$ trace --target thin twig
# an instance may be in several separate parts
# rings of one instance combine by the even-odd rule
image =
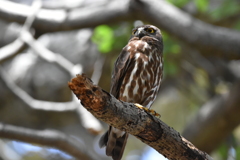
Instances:
[[[71,75],[71,77],[75,76],[78,73],[82,73],[82,66],[79,64],[74,65],[74,64],[61,55],[53,52],[49,50],[34,39],[29,32],[26,31],[22,36],[23,39],[31,48],[37,54],[42,58],[47,61],[52,63],[53,62],[57,64]],[[89,131],[94,134],[99,134],[101,131],[102,133],[102,126],[101,124],[95,117],[88,113],[87,112],[86,110],[79,109],[77,98],[73,97],[73,101],[68,103],[72,105],[73,105],[77,112],[79,115],[79,117],[81,120],[82,125]],[[76,107],[77,105],[77,108],[75,108]]]
[[[24,43],[21,39],[21,37],[18,37],[15,41],[5,46],[0,49],[0,62],[10,57],[17,55],[19,50],[24,47]],[[23,32],[28,31],[29,31],[39,10],[40,10],[41,6],[42,5],[41,0],[34,0],[32,5],[31,8],[30,13],[27,18],[24,24],[20,33],[20,36]]]
[[[35,40],[30,33],[26,30],[25,32],[22,32],[21,39],[30,46],[32,50],[42,58],[47,61],[51,63],[53,62],[57,64],[71,75],[71,77],[75,76],[78,73],[82,73],[82,66],[79,64],[74,65],[74,64],[61,55],[53,52],[49,50],[40,43]],[[100,122],[93,116],[86,111],[78,107],[78,102],[75,101],[78,100],[74,97],[72,102],[68,102],[61,104],[61,108],[65,109],[71,107],[69,108],[78,109],[76,110],[79,115],[80,121],[85,128],[90,132],[94,134],[98,134],[103,131],[102,130],[102,126]],[[45,104],[46,104],[45,107],[54,102],[52,102],[40,101]],[[38,103],[32,103],[32,105],[39,106]],[[38,100],[32,100],[32,102],[39,102]],[[63,107],[65,106],[63,105],[71,105],[69,106]],[[56,105],[60,105],[60,104],[58,104]]]
[[[23,41],[29,45],[34,52],[35,53],[45,60],[52,63],[56,63],[57,64],[71,75],[71,77],[75,76],[78,73],[82,73],[82,66],[79,64],[74,65],[74,64],[61,55],[53,52],[49,50],[40,43],[36,41],[28,31],[26,31],[22,33],[21,37]]]
[[[42,1],[40,0],[34,0],[32,4],[30,13],[27,18],[23,26],[22,31],[29,31],[35,19],[37,14],[41,8],[42,4]]]
[[[1,73],[6,84],[13,92],[16,95],[24,102],[29,106],[34,109],[57,111],[66,111],[73,110],[77,109],[77,113],[78,113],[81,120],[82,124],[86,129],[92,133],[97,134],[102,131],[102,126],[99,121],[85,110],[79,109],[78,104],[74,96],[74,101],[63,103],[58,103],[54,102],[42,101],[34,99],[23,90],[14,83],[8,75],[1,69]],[[33,4],[31,12],[25,22],[22,30],[20,35],[20,39],[29,45],[33,51],[45,60],[52,63],[53,62],[57,64],[71,75],[71,78],[77,74],[82,73],[82,67],[79,63],[75,65],[61,55],[53,52],[49,50],[38,42],[33,38],[29,31],[31,26],[34,21],[36,15],[41,7],[41,0],[35,0]],[[101,72],[97,74],[97,71],[101,71],[101,64],[99,63],[98,70],[94,73],[96,81],[100,78]],[[23,45],[23,44],[20,40],[16,41]],[[3,59],[4,59],[8,56],[4,56]]]
[[[26,104],[33,109],[49,111],[56,111],[60,112],[71,111],[76,110],[78,106],[73,102],[61,102],[61,103],[45,101],[37,100],[33,98],[22,89],[15,84],[14,82],[4,70],[1,66],[0,69],[0,74],[7,87],[18,97]]]
[[[18,54],[21,49],[25,46],[25,43],[21,40],[18,38],[16,40],[9,44],[4,46],[5,47],[0,48],[0,63],[9,58],[14,56]]]
[[[0,69],[0,73],[7,87],[17,96],[26,104],[33,109],[43,110],[54,111],[71,111],[76,109],[77,105],[72,102],[60,103],[44,101],[42,101],[34,99],[28,94],[14,83],[14,82],[5,71],[1,68]],[[33,39],[31,33],[30,35],[29,31],[34,20],[36,15],[41,7],[41,0],[35,0],[33,3],[31,10],[31,15],[30,13],[26,20],[24,24],[19,38],[9,45],[0,51],[1,54],[1,52],[6,56],[2,56],[0,53],[0,59],[4,59],[11,55],[10,53],[14,54],[23,44],[23,42],[19,39],[21,39],[23,35],[30,37]],[[15,48],[11,50],[12,45]]]

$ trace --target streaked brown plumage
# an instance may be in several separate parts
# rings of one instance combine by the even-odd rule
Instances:
[[[160,87],[163,71],[163,58],[162,60],[163,45],[162,38],[160,30],[156,27],[152,25],[143,25],[133,29],[133,33],[127,45],[123,49],[115,63],[115,67],[113,71],[111,85],[111,94],[115,96],[118,99],[126,102],[137,103],[145,107],[150,108],[155,99]],[[124,151],[128,136],[128,133],[122,131],[110,126],[108,131],[102,136],[99,143],[100,147],[106,146],[106,153],[108,156],[112,156],[113,160],[120,160]]]

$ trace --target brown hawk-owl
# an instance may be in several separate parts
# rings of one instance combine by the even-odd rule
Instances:
[[[135,103],[139,104],[149,109],[153,103],[156,97],[159,90],[162,78],[163,72],[163,58],[162,60],[163,45],[162,36],[160,30],[156,27],[152,25],[145,25],[136,27],[132,31],[132,35],[127,45],[123,49],[115,63],[115,67],[113,71],[111,85],[111,89],[110,93],[118,99],[126,102]],[[108,131],[102,136],[99,143],[100,147],[106,146],[106,153],[108,156],[112,156],[113,160],[120,160],[123,154],[126,143],[129,134],[125,132],[110,126]]]

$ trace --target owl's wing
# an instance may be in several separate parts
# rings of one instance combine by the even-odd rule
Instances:
[[[106,154],[109,156],[113,156],[111,157],[115,160],[120,160],[124,151],[128,136],[128,133],[126,133],[111,126],[109,126],[109,130],[102,137],[99,142],[100,147],[106,146]],[[121,88],[123,81],[130,64],[133,59],[130,56],[130,52],[127,51],[128,46],[124,47],[120,54],[115,63],[114,70],[113,69],[112,75],[111,88],[110,93],[118,99],[119,97],[120,88]]]
[[[130,52],[127,51],[127,47],[129,47],[128,46],[124,47],[115,63],[115,65],[114,69],[112,73],[111,88],[110,93],[116,97],[118,100],[119,96],[120,88],[121,88],[124,78],[126,74],[126,72],[129,67],[130,62],[132,59],[130,57]]]

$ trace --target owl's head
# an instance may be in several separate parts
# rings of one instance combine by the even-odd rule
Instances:
[[[160,29],[155,26],[151,25],[141,25],[143,26],[138,26],[133,29],[132,31],[132,35],[130,39],[135,38],[133,37],[138,37],[140,39],[146,36],[154,38],[159,41],[162,41],[162,37]]]

